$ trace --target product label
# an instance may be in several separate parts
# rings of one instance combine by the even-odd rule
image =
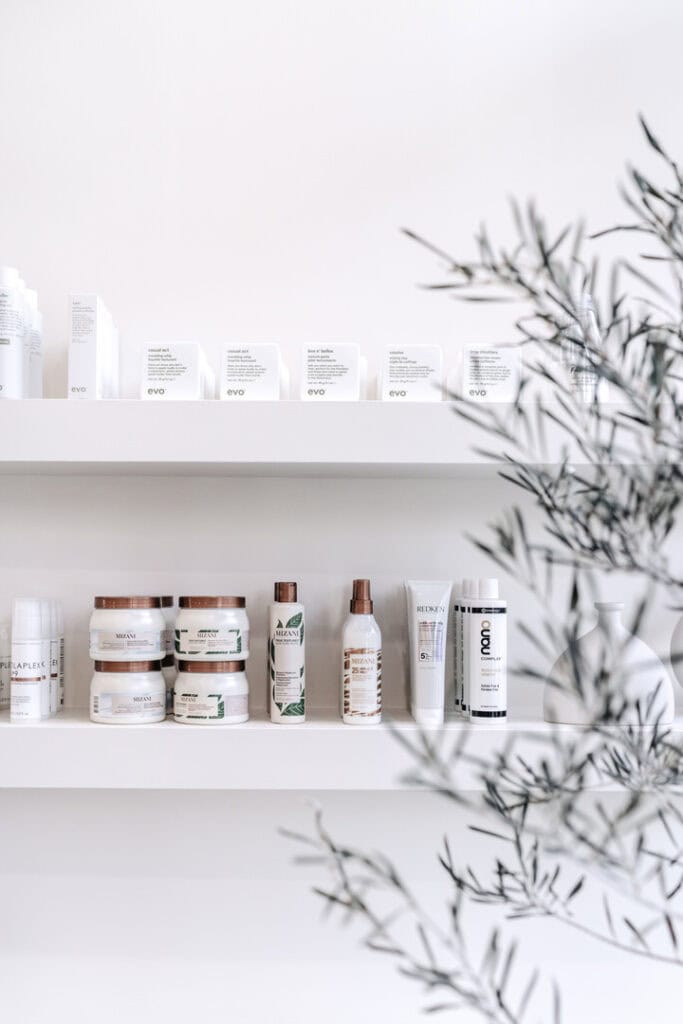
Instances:
[[[276,625],[271,631],[269,650],[269,670],[272,706],[281,717],[302,717],[305,713],[304,619],[302,611],[288,618],[276,620]]]
[[[45,681],[41,676],[13,678],[11,682],[10,715],[13,720],[40,720],[43,716],[43,692]]]
[[[445,645],[445,627],[443,621],[420,619],[417,625],[417,657],[420,662],[426,664],[440,664],[444,661]]]
[[[181,719],[189,721],[200,720],[223,721],[248,715],[248,694],[242,694],[202,694],[184,691],[175,693],[174,711],[176,719]]]
[[[120,716],[133,716],[142,721],[149,719],[158,720],[160,716],[165,716],[166,695],[164,689],[150,693],[140,694],[112,693],[96,694],[91,696],[91,713],[93,717],[112,718]]]
[[[141,398],[146,399],[201,399],[200,356],[198,344],[191,342],[182,342],[171,345],[150,345],[146,347],[144,375]]]
[[[507,710],[507,648],[506,609],[473,604],[468,616],[469,666],[469,687],[468,708],[472,717],[487,718],[505,717]]]
[[[307,400],[358,400],[360,396],[360,358],[358,346],[353,343],[331,346],[308,346],[305,351],[305,360],[301,398]]]
[[[175,651],[179,656],[188,655],[201,655],[213,657],[224,657],[228,659],[234,656],[247,654],[249,649],[249,631],[238,628],[217,627],[211,628],[203,628],[190,627],[175,630]]]
[[[382,650],[360,648],[356,649],[344,649],[343,662],[343,714],[349,716],[356,716],[366,718],[379,717],[382,709],[381,687],[382,665]]]
[[[132,660],[156,660],[163,656],[165,650],[162,631],[158,630],[95,630],[90,631],[90,642],[91,656],[96,657],[100,660],[106,660],[105,656],[114,653],[125,653]]]
[[[278,346],[274,344],[260,344],[256,345],[224,348],[221,369],[221,377],[220,398],[226,400],[278,400],[280,396],[280,359]]]
[[[438,346],[408,346],[399,348],[390,348],[385,351],[382,376],[382,392],[381,397],[383,401],[440,401],[442,397],[442,352]]]
[[[477,346],[469,345],[464,348],[463,397],[473,401],[490,402],[512,402],[516,398],[520,380],[520,357],[518,349],[511,347]]]

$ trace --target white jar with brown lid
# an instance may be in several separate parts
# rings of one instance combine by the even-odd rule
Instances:
[[[191,661],[179,660],[174,693],[174,721],[185,724],[219,725],[244,723],[248,720],[248,698],[249,690],[244,661],[223,662],[219,661]]]
[[[246,601],[244,597],[226,596],[180,596],[179,609],[175,626],[175,654],[177,659],[189,661],[245,661],[249,655],[249,622],[246,611]]]
[[[160,660],[130,661],[108,661],[96,660],[90,693],[90,717],[93,722],[105,724],[149,724],[163,721],[166,716],[166,689]]]
[[[95,607],[90,620],[90,657],[94,660],[121,661],[162,660],[165,654],[164,634],[165,624],[159,597],[143,596],[97,596],[94,601]]]

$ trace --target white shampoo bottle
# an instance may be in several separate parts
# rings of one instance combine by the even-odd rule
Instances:
[[[485,721],[505,719],[507,715],[507,602],[498,598],[498,579],[479,579],[477,597],[470,600],[467,629],[468,667],[468,684],[467,713],[472,721]]]
[[[268,670],[270,693],[270,716],[273,723],[296,724],[305,722],[305,637],[304,606],[297,601],[297,584],[293,582],[275,582],[274,601],[269,608]]]
[[[353,594],[350,604],[350,612],[343,629],[341,685],[341,706],[343,722],[350,725],[377,724],[381,722],[382,710],[381,682],[382,678],[382,650],[381,631],[374,617],[370,581],[366,579],[353,580]]]

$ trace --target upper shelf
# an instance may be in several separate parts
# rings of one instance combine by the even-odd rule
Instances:
[[[475,452],[476,447],[502,447],[456,415],[449,403],[386,403],[226,402],[79,401],[49,400],[0,401],[0,473],[118,473],[279,476],[391,476],[454,477],[496,473],[496,465]]]

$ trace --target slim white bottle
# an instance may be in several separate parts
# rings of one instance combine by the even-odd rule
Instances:
[[[50,639],[49,680],[49,712],[50,716],[56,715],[59,708],[59,645],[57,606],[57,601],[49,600]]]
[[[40,608],[41,635],[43,650],[43,661],[45,666],[45,670],[41,694],[42,700],[42,717],[47,718],[51,716],[50,688],[51,633],[50,600],[40,599]]]
[[[0,399],[21,399],[24,394],[24,307],[20,284],[20,278],[17,270],[9,267],[0,267]]]
[[[461,712],[462,704],[462,647],[461,624],[462,581],[457,581],[453,588],[453,618],[452,622],[453,636],[453,676],[454,708],[457,713]]]
[[[65,672],[64,668],[65,656],[64,617],[62,604],[58,601],[56,605],[56,625],[58,641],[58,655],[59,659],[58,672],[58,711],[63,710],[65,701]]]
[[[275,582],[274,601],[269,608],[268,672],[270,695],[270,716],[273,723],[297,724],[305,722],[305,623],[304,606],[298,602],[297,586],[296,582]]]
[[[471,601],[468,619],[469,678],[468,715],[472,721],[504,720],[507,716],[507,601],[499,599],[498,579],[480,579],[478,583],[478,597]]]
[[[468,710],[469,698],[469,623],[470,606],[472,597],[476,595],[477,588],[476,581],[472,579],[463,580],[459,623],[460,639],[461,708],[461,712],[466,715]]]
[[[12,619],[10,717],[12,722],[37,722],[43,718],[43,693],[47,667],[44,660],[44,646],[42,632],[41,601],[29,598],[21,598],[14,601]]]
[[[343,629],[341,685],[341,706],[343,723],[353,725],[376,724],[381,723],[382,709],[382,650],[381,631],[374,617],[369,579],[358,579],[353,581],[353,594],[350,604],[350,612]]]

